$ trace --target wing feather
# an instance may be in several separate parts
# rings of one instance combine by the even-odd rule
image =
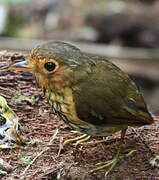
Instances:
[[[76,75],[75,79],[78,79],[75,84],[73,90],[73,95],[78,117],[82,120],[96,125],[101,125],[105,124],[112,125],[138,125],[151,124],[153,121],[153,119],[147,108],[146,104],[141,94],[136,87],[127,74],[122,71],[112,63],[104,59],[95,58],[97,59],[93,59],[93,64],[89,70],[89,72],[86,72],[85,64]]]

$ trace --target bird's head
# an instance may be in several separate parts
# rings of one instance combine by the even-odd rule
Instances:
[[[9,67],[10,70],[31,71],[35,76],[37,80],[41,87],[48,89],[59,89],[66,86],[69,86],[71,82],[71,79],[75,70],[78,71],[79,67],[83,65],[83,58],[84,54],[76,47],[68,43],[63,42],[59,41],[50,41],[46,43],[36,47],[36,48],[32,50],[30,55],[27,61],[25,61],[19,62],[14,64]]]

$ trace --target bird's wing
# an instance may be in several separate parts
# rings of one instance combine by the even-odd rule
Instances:
[[[82,71],[80,68],[79,75],[77,72],[75,79],[78,79],[73,89],[73,95],[77,113],[78,116],[81,120],[97,125],[107,124],[112,125],[130,125],[135,126],[147,124],[151,124],[153,121],[152,115],[148,112],[147,107],[141,94],[131,80],[126,73],[122,72],[120,69],[110,62],[105,60],[94,61],[94,65],[91,65],[91,69],[87,70],[85,66]],[[82,74],[81,79],[80,74]]]

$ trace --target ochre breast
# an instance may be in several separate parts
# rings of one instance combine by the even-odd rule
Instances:
[[[47,90],[45,91],[45,95],[48,100],[49,104],[52,106],[55,111],[64,121],[65,122],[74,129],[81,132],[88,134],[92,136],[106,136],[111,134],[122,129],[123,127],[111,127],[106,125],[104,126],[95,126],[82,120],[78,118],[76,111],[76,109],[72,94],[72,90],[69,88],[65,88],[59,91],[53,90]]]
[[[76,113],[75,103],[74,103],[73,99],[72,90],[70,88],[66,87],[59,91],[60,90],[47,90],[45,91],[45,95],[48,100],[49,103],[53,108],[61,117],[63,120],[72,126],[74,126],[76,123],[79,126],[91,126],[90,124],[79,119]]]

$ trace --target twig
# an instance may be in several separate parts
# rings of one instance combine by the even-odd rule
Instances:
[[[40,156],[45,152],[51,148],[49,147],[45,147],[42,151],[38,153],[35,157],[28,165],[24,170],[22,174],[23,176],[31,166],[39,156]],[[57,128],[54,134],[51,139],[47,145],[52,145],[52,144],[58,133],[58,129]]]
[[[133,127],[132,130],[137,136],[140,140],[145,146],[147,149],[148,147],[148,149],[153,156],[154,154],[154,153],[147,143],[145,141],[140,135]]]
[[[6,91],[10,92],[11,90],[7,88],[0,86],[0,89]]]
[[[58,152],[57,157],[59,157],[63,148],[63,137],[60,138],[59,148]]]

